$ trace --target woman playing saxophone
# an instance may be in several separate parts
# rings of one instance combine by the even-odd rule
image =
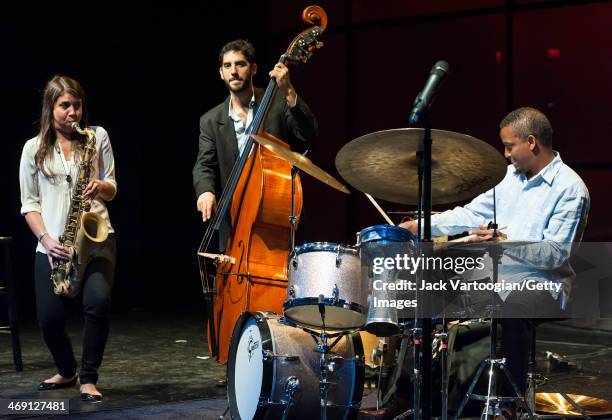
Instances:
[[[35,260],[35,288],[38,320],[44,340],[52,355],[58,373],[38,384],[38,390],[42,391],[74,386],[80,376],[81,399],[87,402],[100,402],[103,395],[97,390],[98,372],[109,332],[108,321],[111,291],[114,278],[116,251],[114,235],[105,202],[113,199],[117,190],[113,154],[108,134],[102,127],[90,127],[95,143],[87,174],[87,179],[83,179],[83,158],[91,154],[86,152],[87,135],[80,134],[88,125],[84,91],[77,81],[65,76],[55,76],[47,84],[44,90],[39,132],[35,137],[27,141],[23,149],[20,165],[21,212],[38,241]],[[72,257],[72,246],[64,239],[72,217],[76,219],[74,204],[82,200],[87,203],[86,208],[94,214],[108,235],[106,239],[88,248],[86,262],[82,269],[82,289],[84,319],[83,346],[80,372],[77,374],[77,364],[70,340],[65,331],[66,311],[66,295],[58,294],[58,288],[54,286],[51,273]]]

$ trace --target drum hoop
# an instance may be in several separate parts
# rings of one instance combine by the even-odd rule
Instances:
[[[349,254],[358,255],[358,250],[352,246],[328,242],[310,242],[312,243],[307,243],[297,246],[292,253],[294,256],[310,252],[332,252],[337,253],[338,251],[342,254]]]
[[[237,408],[234,381],[234,377],[237,349],[243,328],[251,318],[255,318],[261,337],[262,352],[269,351],[274,353],[272,335],[267,321],[273,313],[260,311],[258,312],[243,312],[237,322],[232,333],[227,370],[227,394],[231,417],[233,419],[241,419]],[[267,363],[264,359],[263,368],[263,378],[260,397],[259,395],[258,407],[255,414],[255,418],[259,418],[264,413],[267,407],[260,405],[261,400],[269,400],[272,394],[273,374],[273,363]]]
[[[364,243],[379,241],[398,242],[398,243],[405,242],[416,242],[416,236],[411,231],[397,226],[385,225],[374,225],[361,230],[358,235],[359,241],[358,246]],[[372,232],[377,232],[376,237],[368,238],[368,235]]]
[[[358,313],[367,317],[368,309],[360,304],[343,300],[335,300],[331,298],[325,298],[323,302],[326,306],[330,306],[342,308]],[[286,301],[283,306],[283,312],[295,308],[302,306],[315,306],[319,304],[319,299],[314,297],[305,297],[303,298],[294,298]],[[327,326],[326,329],[337,331],[358,329],[363,327],[363,324],[359,325],[343,328],[335,328]],[[319,328],[319,326],[302,323],[296,321],[286,314],[285,317],[292,323],[298,325],[302,325],[313,328]]]

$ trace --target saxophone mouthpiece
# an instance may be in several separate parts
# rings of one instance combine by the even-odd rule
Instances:
[[[73,122],[71,123],[71,127],[74,129],[79,129],[80,127],[79,128],[79,123],[75,121],[76,122]]]

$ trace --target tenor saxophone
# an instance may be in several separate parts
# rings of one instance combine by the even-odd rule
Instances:
[[[54,294],[74,297],[79,293],[87,264],[90,260],[93,248],[106,240],[108,236],[108,227],[104,220],[96,213],[90,212],[91,201],[83,199],[82,195],[89,181],[93,162],[96,155],[95,144],[96,140],[94,131],[88,127],[82,129],[77,122],[73,122],[72,126],[77,132],[86,136],[83,157],[79,165],[78,177],[72,192],[71,201],[63,234],[59,238],[60,244],[68,249],[70,256],[68,260],[54,258],[52,264],[51,279],[53,283]]]

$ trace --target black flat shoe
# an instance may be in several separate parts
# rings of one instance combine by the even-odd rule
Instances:
[[[75,374],[74,378],[67,382],[60,383],[56,383],[42,382],[39,384],[37,388],[39,391],[54,390],[72,387],[75,386],[78,378],[77,374],[76,376]]]
[[[87,393],[81,393],[81,401],[89,403],[98,403],[102,401],[104,396],[100,395],[96,395]]]

